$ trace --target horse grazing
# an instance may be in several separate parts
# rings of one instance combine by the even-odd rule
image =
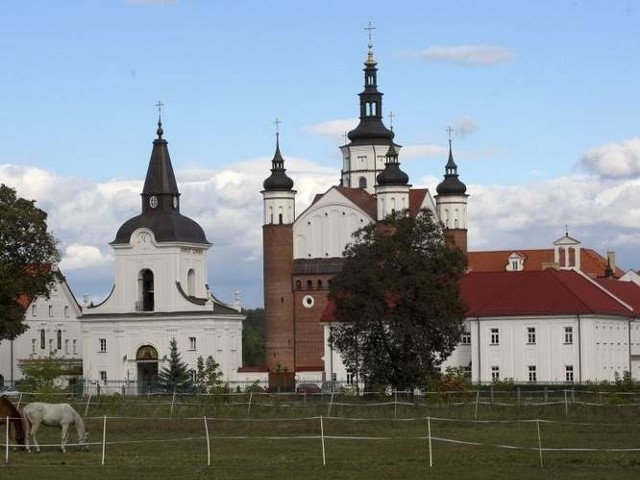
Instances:
[[[48,426],[61,427],[61,451],[66,452],[65,447],[68,437],[68,426],[75,425],[78,437],[78,444],[82,445],[83,451],[89,447],[86,445],[88,435],[85,429],[84,422],[79,414],[68,403],[57,403],[53,404],[41,402],[34,402],[25,406],[23,410],[24,419],[27,427],[26,446],[26,450],[30,453],[29,438],[31,438],[38,453],[40,450],[36,437],[37,430],[41,424]]]
[[[0,424],[5,424],[8,416],[9,420],[10,436],[13,442],[19,445],[25,445],[25,434],[22,416],[18,410],[6,396],[2,395],[0,398]]]

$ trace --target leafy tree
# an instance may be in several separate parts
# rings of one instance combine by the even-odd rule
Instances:
[[[47,296],[54,283],[57,273],[52,267],[60,258],[57,248],[57,241],[47,230],[47,214],[35,206],[35,202],[17,197],[15,190],[1,183],[0,188],[0,340],[15,338],[27,329],[24,319],[24,302],[39,296]]]
[[[412,217],[405,211],[392,214],[377,224],[368,225],[354,233],[354,240],[346,248],[343,270],[333,278],[329,290],[329,298],[335,303],[335,317],[339,324],[332,328],[329,341],[340,353],[347,368],[358,373],[369,385],[392,386],[398,390],[426,385],[428,377],[435,373],[436,367],[452,353],[462,334],[466,308],[460,296],[459,281],[466,268],[466,258],[460,250],[446,244],[441,226],[427,209]]]
[[[66,372],[66,364],[64,359],[56,357],[55,353],[51,353],[48,357],[34,358],[19,364],[23,377],[20,381],[20,390],[38,393],[40,394],[57,393],[64,391],[56,384],[56,380],[60,379]]]
[[[221,389],[223,386],[222,378],[223,374],[220,370],[219,365],[214,359],[213,356],[209,355],[205,362],[202,356],[197,357],[196,378],[196,385],[199,391],[204,393]]]
[[[192,388],[192,379],[186,363],[181,359],[181,355],[178,350],[176,338],[175,337],[170,340],[169,362],[168,366],[163,367],[158,376],[158,385],[162,388],[172,392],[185,392]]]
[[[243,366],[261,366],[265,364],[265,335],[264,331],[265,325],[265,311],[262,308],[242,310],[246,317],[243,323],[242,343],[243,345]]]

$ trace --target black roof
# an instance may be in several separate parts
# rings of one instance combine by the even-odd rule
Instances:
[[[162,138],[163,132],[160,120],[157,129],[158,138],[153,141],[153,146],[143,190],[141,194],[142,204],[142,213],[126,221],[120,228],[111,244],[129,244],[133,232],[139,228],[147,228],[154,233],[157,242],[183,242],[209,244],[202,228],[193,220],[180,213],[180,195],[171,162],[166,140]]]
[[[449,140],[449,156],[448,161],[445,167],[445,172],[444,179],[436,188],[437,194],[442,195],[461,195],[466,193],[466,185],[458,179],[457,166],[453,158],[451,144],[451,140]]]
[[[387,159],[384,168],[377,177],[377,184],[381,186],[389,185],[390,186],[407,185],[409,180],[408,175],[400,169],[398,158],[398,154],[393,143],[389,147],[389,149],[386,155]]]
[[[279,137],[277,134],[276,149],[272,162],[271,174],[263,183],[264,191],[273,191],[292,190],[294,183],[292,179],[286,175],[286,170],[284,166],[284,159],[281,154],[279,147]]]

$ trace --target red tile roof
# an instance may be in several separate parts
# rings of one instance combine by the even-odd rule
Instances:
[[[640,316],[640,286],[634,284],[613,279],[593,279],[573,270],[546,270],[514,272],[470,272],[461,279],[461,294],[468,308],[467,317],[545,316],[560,315],[613,315],[627,317]],[[334,303],[329,301],[320,319],[321,322],[335,322]],[[629,308],[618,300],[620,299],[633,308]]]
[[[568,315],[591,314],[633,316],[633,312],[608,293],[596,285],[593,280],[575,271],[547,269],[542,271],[516,272],[472,272],[464,276],[461,283],[462,295],[469,309],[467,317],[545,315]]]
[[[513,250],[491,251],[477,251],[468,253],[468,263],[472,272],[497,272],[504,271],[508,263],[509,256],[513,253],[518,254],[524,258],[524,271],[532,271],[541,270],[552,265],[554,261],[554,249]],[[592,249],[581,248],[581,271],[592,276],[603,276],[607,265],[607,260]],[[621,268],[616,268],[616,274],[619,278],[624,272]]]

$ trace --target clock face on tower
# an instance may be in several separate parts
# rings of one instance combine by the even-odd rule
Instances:
[[[149,199],[149,203],[150,207],[155,209],[158,205],[158,200],[156,196],[154,195],[152,195]]]

